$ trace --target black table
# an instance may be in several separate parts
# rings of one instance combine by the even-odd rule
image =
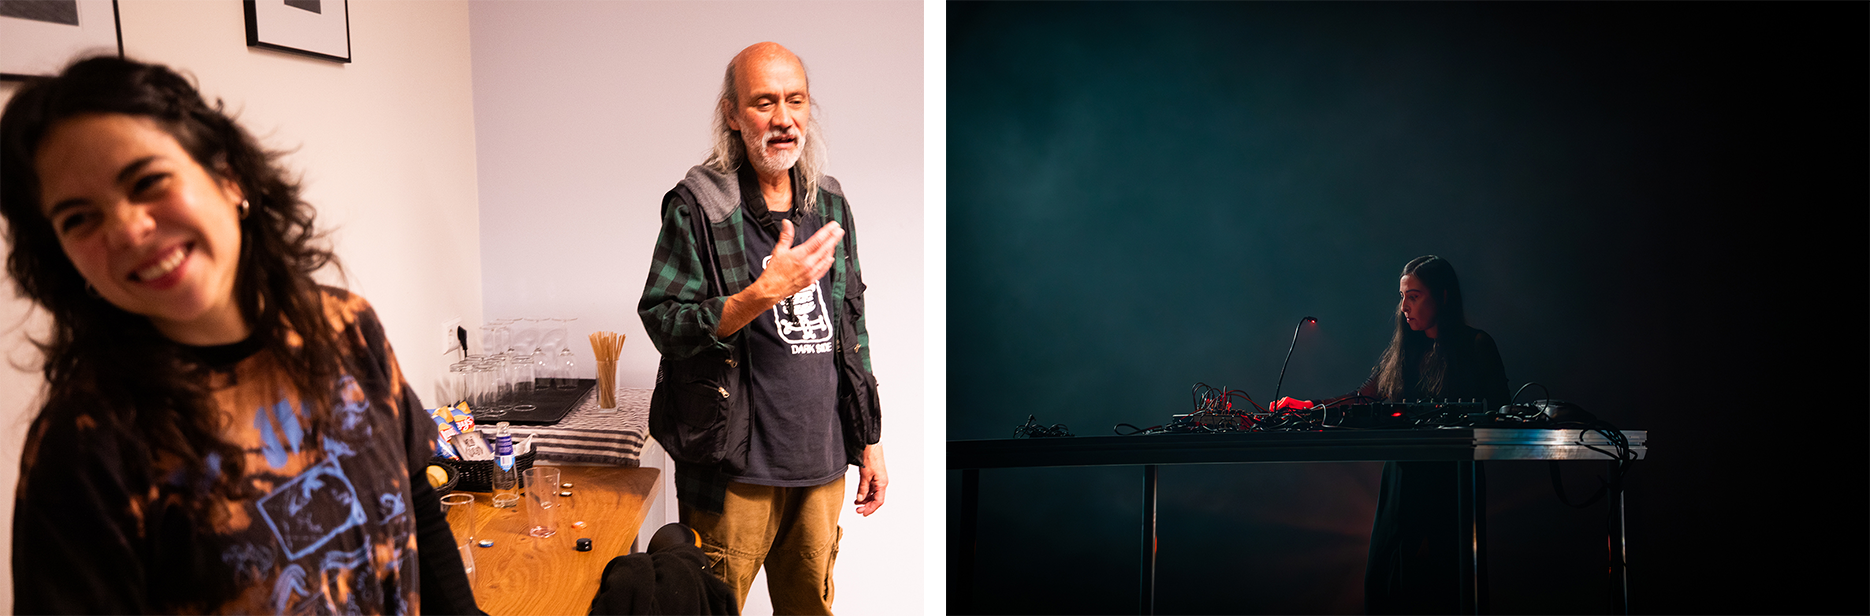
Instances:
[[[1153,614],[1155,570],[1156,491],[1159,465],[1287,462],[1456,461],[1460,524],[1467,534],[1460,539],[1461,605],[1463,613],[1475,613],[1479,608],[1478,563],[1485,546],[1478,524],[1484,505],[1476,497],[1476,479],[1480,463],[1487,460],[1609,460],[1614,473],[1617,460],[1601,451],[1613,451],[1601,434],[1576,430],[1465,428],[1451,429],[1148,435],[949,441],[946,468],[963,472],[956,535],[949,538],[949,610],[959,613],[970,612],[977,528],[979,470],[996,468],[1143,465],[1143,495],[1140,614]],[[1611,575],[1625,614],[1628,604],[1622,493],[1614,489],[1606,497],[1612,513]],[[1646,458],[1646,431],[1622,431],[1634,455]]]

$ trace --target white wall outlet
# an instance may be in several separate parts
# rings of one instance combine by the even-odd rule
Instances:
[[[455,353],[459,350],[460,344],[458,337],[457,330],[460,326],[461,321],[458,317],[449,320],[442,324],[442,327],[445,331],[445,344],[440,351],[444,354]]]

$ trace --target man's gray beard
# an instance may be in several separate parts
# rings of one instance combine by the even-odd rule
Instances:
[[[746,144],[749,162],[754,166],[755,170],[763,174],[774,174],[786,172],[792,168],[802,156],[804,151],[805,141],[804,131],[799,131],[798,139],[794,142],[794,147],[789,154],[781,154],[777,157],[768,157],[766,145],[773,135],[769,132],[763,133],[757,138]]]

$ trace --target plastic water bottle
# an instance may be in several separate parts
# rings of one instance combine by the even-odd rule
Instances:
[[[495,443],[495,459],[496,465],[491,482],[493,490],[492,503],[495,507],[514,507],[519,500],[518,479],[513,445],[508,422],[498,422]]]

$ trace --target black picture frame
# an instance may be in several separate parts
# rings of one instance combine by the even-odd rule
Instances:
[[[247,46],[343,63],[352,62],[348,7],[349,0],[243,0]]]
[[[72,21],[24,18],[0,13],[0,81],[21,81],[53,75],[78,55],[102,48],[113,46],[117,57],[123,57],[122,28],[117,0],[72,0],[69,4],[73,11],[67,16]],[[82,17],[102,17],[107,5],[109,24],[96,23]]]

